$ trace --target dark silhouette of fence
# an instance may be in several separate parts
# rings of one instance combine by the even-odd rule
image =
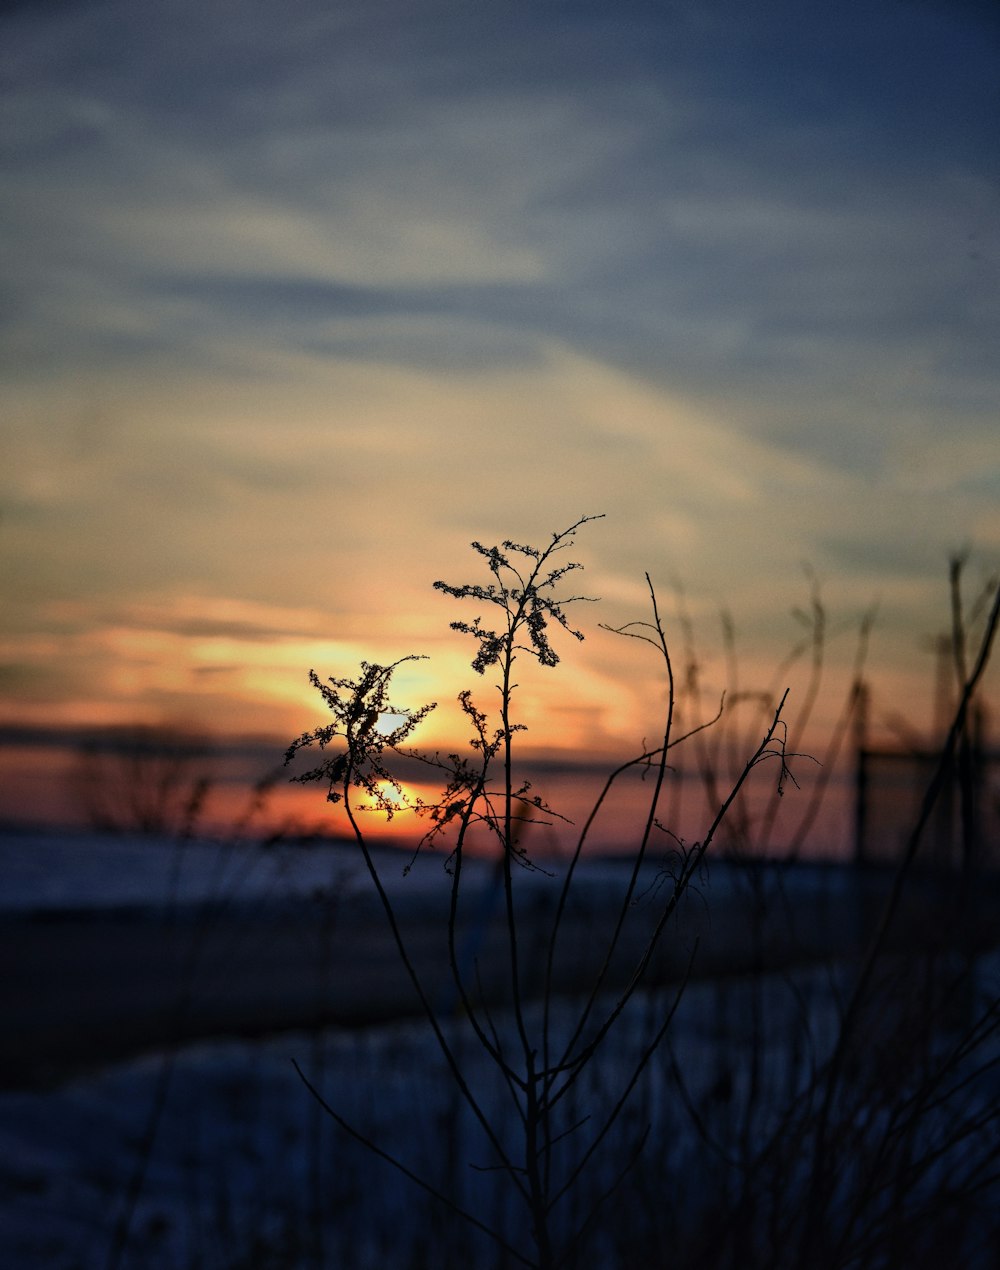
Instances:
[[[950,769],[916,859],[929,868],[1000,868],[1000,751],[983,746],[981,728],[975,727],[960,741],[950,764]],[[919,813],[922,801],[941,760],[941,750],[895,750],[859,745],[856,751],[855,797],[855,858],[858,863],[894,863],[901,858]]]

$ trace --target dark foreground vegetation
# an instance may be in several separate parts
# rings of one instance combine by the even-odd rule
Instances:
[[[559,640],[583,637],[570,623],[576,565],[564,556],[586,518],[538,548],[511,542],[476,549],[484,580],[436,588],[467,608],[451,625],[471,640],[486,693],[458,696],[471,741],[464,755],[416,751],[410,737],[434,705],[411,706],[395,699],[392,666],[363,663],[355,677],[313,678],[333,721],[298,738],[287,752],[295,780],[319,782],[350,828],[394,972],[409,1002],[410,1023],[358,1034],[330,1028],[322,1009],[362,967],[344,956],[319,958],[313,1031],[258,1045],[256,1068],[240,1048],[170,1049],[145,1077],[107,1075],[146,1100],[106,1233],[76,1264],[313,1267],[682,1267],[992,1267],[1000,1255],[1000,994],[990,849],[972,801],[983,796],[966,761],[974,708],[1000,616],[995,585],[973,621],[962,602],[960,567],[952,568],[952,653],[958,701],[895,862],[805,894],[802,870],[763,861],[782,797],[794,787],[808,698],[792,719],[786,693],[757,702],[756,729],[734,767],[725,702],[695,717],[700,698],[691,656],[679,676],[653,584],[646,617],[616,629],[620,638],[644,642],[662,670],[664,710],[658,737],[611,772],[558,869],[529,850],[535,827],[558,816],[520,773],[516,675],[556,668]],[[424,822],[409,858],[414,872],[399,884],[399,860],[374,849],[364,830],[378,812],[394,818],[407,799],[398,764],[438,777],[441,795],[410,808]],[[618,783],[641,770],[645,802],[630,826],[628,856],[609,874],[596,871],[587,845]],[[697,834],[673,820],[671,774],[684,748],[697,755],[709,809]],[[166,1215],[155,1204],[158,1171],[176,1156],[178,1176],[189,1170],[187,1200]],[[862,706],[863,621],[855,677],[825,761],[837,752]],[[930,849],[944,798],[956,805],[957,838],[946,868]],[[327,941],[346,923],[335,882],[315,900]],[[434,866],[433,900],[416,922],[405,889]],[[792,846],[808,833],[824,791],[820,780],[807,799]],[[812,652],[822,648],[822,610],[814,605]],[[738,924],[740,958],[718,955]],[[728,727],[725,763],[709,739]]]
[[[675,1063],[676,1090],[704,1156],[684,1168],[699,1186],[686,1201],[654,1117],[637,1124],[630,1108],[665,1091],[654,1075],[697,959],[697,940],[675,991],[658,1002],[640,1039],[620,1043],[659,954],[731,818],[738,823],[743,790],[760,768],[769,774],[775,802],[794,781],[795,733],[786,716],[787,691],[767,705],[768,712],[731,779],[709,773],[714,793],[703,829],[694,840],[674,830],[665,793],[673,750],[696,739],[714,720],[677,728],[677,686],[670,645],[651,581],[648,616],[616,629],[618,636],[647,644],[662,667],[665,706],[660,739],[619,767],[600,791],[567,868],[552,882],[558,897],[541,939],[526,923],[522,878],[539,869],[524,847],[526,828],[555,814],[517,773],[516,661],[558,665],[552,632],[582,640],[567,611],[585,598],[567,590],[578,565],[564,557],[584,519],[539,548],[508,541],[499,546],[472,545],[484,564],[485,581],[435,587],[473,608],[451,625],[474,643],[473,671],[494,682],[486,707],[466,689],[458,696],[472,737],[468,754],[411,754],[442,776],[441,798],[415,807],[429,825],[420,847],[446,843],[449,880],[448,957],[463,1034],[459,1044],[428,994],[354,810],[358,797],[391,817],[403,795],[390,764],[434,705],[405,707],[390,696],[395,665],[363,664],[357,679],[310,677],[333,715],[332,723],[297,738],[286,758],[318,748],[321,761],[295,779],[321,782],[347,815],[408,976],[463,1111],[478,1128],[479,1146],[464,1164],[489,1173],[505,1198],[500,1218],[465,1199],[465,1190],[416,1174],[388,1141],[375,1141],[300,1067],[303,1082],[334,1122],[412,1182],[415,1199],[441,1206],[492,1243],[501,1262],[539,1267],[627,1264],[842,1266],[882,1262],[939,1264],[941,1255],[975,1261],[975,1243],[998,1237],[982,1197],[995,1198],[997,1181],[996,1033],[1000,1003],[994,995],[961,1009],[973,973],[974,935],[945,897],[923,914],[916,937],[900,944],[899,928],[924,836],[964,749],[973,699],[990,656],[1000,601],[995,591],[978,648],[968,649],[958,567],[952,570],[953,644],[960,699],[867,945],[831,976],[824,1027],[817,1031],[814,1001],[802,1000],[800,1035],[785,1042],[781,1078],[767,1080],[761,1063],[769,1041],[762,1014],[754,1020],[750,1044],[728,1076],[725,1120],[720,1125],[691,1074]],[[597,955],[588,988],[558,1009],[554,976],[578,868],[592,824],[616,779],[638,766],[647,772],[648,801],[632,835],[632,868],[610,920],[593,928]],[[459,939],[467,848],[476,834],[493,842],[502,883],[508,990],[501,1007],[487,997]],[[641,884],[650,854],[666,839],[674,848],[672,864],[657,874],[652,902]],[[982,845],[969,837],[961,864],[964,886],[972,887]],[[749,902],[757,901],[761,950],[773,918],[750,873]],[[628,1199],[650,1186],[659,1199],[639,1212]],[[537,1005],[526,985],[541,980]],[[847,714],[862,696],[854,685]]]

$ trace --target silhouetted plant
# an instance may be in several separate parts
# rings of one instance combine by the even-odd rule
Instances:
[[[563,579],[582,566],[559,559],[580,528],[595,517],[583,517],[540,548],[508,541],[490,548],[472,543],[488,567],[490,582],[459,585],[434,583],[446,596],[487,606],[470,621],[454,620],[452,628],[471,637],[478,646],[471,667],[480,675],[495,669],[499,694],[498,720],[493,724],[466,689],[458,699],[472,732],[469,755],[430,755],[400,748],[434,705],[409,710],[390,701],[389,683],[399,661],[387,666],[363,663],[358,679],[309,677],[334,715],[334,723],[301,735],[288,749],[287,761],[309,746],[334,751],[296,780],[324,782],[329,800],[342,805],[382,904],[401,960],[459,1092],[482,1129],[491,1154],[487,1168],[500,1172],[524,1206],[530,1225],[531,1250],[418,1175],[381,1143],[367,1145],[490,1237],[518,1262],[545,1270],[572,1260],[596,1212],[567,1218],[568,1202],[592,1167],[669,1028],[681,991],[598,1107],[574,1107],[581,1080],[644,981],[666,930],[753,768],[774,759],[779,789],[788,777],[781,698],[758,743],[718,803],[700,840],[683,847],[678,864],[641,909],[635,902],[653,836],[670,830],[661,807],[670,750],[686,738],[674,735],[675,683],[668,642],[649,575],[651,617],[615,629],[616,634],[650,644],[661,661],[667,701],[661,740],[612,772],[582,828],[562,879],[543,943],[542,1010],[529,1011],[527,936],[541,918],[518,904],[517,874],[537,872],[524,847],[524,828],[554,813],[515,773],[515,737],[526,725],[514,717],[515,663],[522,653],[549,669],[560,662],[551,638],[553,626],[580,640],[565,611],[587,597],[561,594]],[[509,1115],[496,1119],[472,1084],[418,970],[357,815],[353,796],[360,791],[374,808],[393,815],[403,790],[387,762],[392,753],[415,757],[446,775],[442,798],[413,805],[430,822],[424,843],[450,835],[447,947],[450,973],[468,1025],[502,1082],[518,1133],[512,1142]],[[627,882],[573,1023],[555,1027],[553,1007],[558,949],[570,894],[587,837],[616,779],[639,767],[651,777],[646,809],[632,850]],[[508,1035],[464,967],[457,948],[463,875],[472,827],[485,828],[496,846],[503,887],[505,958],[512,1031]],[[306,1084],[347,1132],[366,1140],[300,1071]],[[645,1133],[625,1147],[619,1182],[641,1156]]]
[[[695,1096],[687,1073],[674,1061],[668,1077],[687,1107],[708,1164],[709,1216],[685,1258],[651,1263],[813,1270],[848,1270],[855,1267],[990,1266],[987,1243],[1000,1235],[993,1210],[1000,1182],[1000,993],[995,982],[976,993],[976,958],[996,942],[983,927],[988,878],[973,873],[968,850],[961,854],[962,869],[920,873],[921,847],[936,824],[935,805],[952,781],[963,798],[972,797],[956,762],[1000,621],[1000,591],[993,581],[968,616],[961,601],[960,569],[953,560],[950,578],[958,703],[895,868],[881,875],[882,910],[860,925],[861,946],[827,970],[826,996],[837,1012],[819,1021],[793,970],[754,976],[748,988],[753,1017],[747,1046],[729,1067],[730,1089],[724,1105],[713,1105],[712,1091]],[[774,883],[754,896],[754,935],[786,921],[780,868],[747,859],[747,877]],[[778,1065],[785,1068],[780,1088],[766,1068],[776,983],[784,986],[788,1033]],[[978,629],[975,655],[969,649],[973,623]],[[732,1092],[738,1076],[745,1076],[739,1097]],[[848,705],[852,709],[859,693],[853,685]],[[761,1005],[767,987],[772,1009]]]

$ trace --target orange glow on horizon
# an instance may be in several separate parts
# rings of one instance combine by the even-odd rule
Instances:
[[[5,705],[1,722],[49,728],[147,724],[198,728],[215,737],[266,736],[291,738],[330,720],[322,699],[307,677],[311,667],[321,677],[354,677],[362,660],[389,662],[400,654],[376,640],[368,650],[358,642],[322,641],[290,634],[257,639],[115,625],[80,632],[59,653],[72,670],[78,665],[84,673],[55,698],[11,697]],[[516,667],[515,717],[529,729],[517,736],[517,749],[535,754],[552,750],[584,760],[627,752],[661,734],[666,704],[666,683],[653,652],[601,633],[585,645],[560,648],[564,658],[555,669],[540,668],[523,656]],[[425,749],[464,749],[473,731],[456,702],[459,690],[471,688],[476,706],[490,716],[489,728],[499,726],[497,684],[472,672],[465,644],[448,634],[427,643],[429,658],[400,665],[390,698],[400,710],[438,703],[410,740]],[[922,675],[904,661],[882,661],[868,672],[873,686],[872,726],[878,733],[889,716],[905,716],[915,734],[926,729],[934,703],[933,661],[924,655]],[[776,678],[777,657],[769,661],[759,650],[740,663],[741,688],[756,690],[768,685],[776,695],[789,686],[788,720],[795,720],[807,696],[809,667],[804,659]],[[805,739],[808,746],[822,747],[841,712],[850,686],[849,668],[841,651],[825,670],[820,698]],[[703,689],[698,713],[690,700],[682,711],[685,728],[710,717],[717,707],[729,674],[721,656],[709,657],[698,667]],[[7,649],[8,657],[30,667],[51,665],[56,656],[52,640],[23,640]],[[674,649],[679,694],[685,671],[679,651]],[[399,718],[387,716],[381,730],[391,730]]]
[[[454,614],[429,596],[426,608],[408,611],[405,634],[370,614],[371,641],[359,636],[360,618],[347,638],[324,637],[318,632],[336,623],[322,613],[202,597],[198,605],[189,597],[147,601],[108,615],[82,605],[55,613],[66,631],[7,636],[1,651],[9,664],[24,668],[24,690],[9,695],[0,723],[53,733],[56,745],[73,746],[57,734],[138,725],[204,737],[209,747],[251,743],[259,767],[278,767],[289,741],[332,720],[307,673],[356,679],[361,660],[390,664],[413,650],[429,656],[399,665],[389,700],[398,710],[415,710],[431,700],[439,703],[402,749],[467,754],[475,730],[456,701],[459,691],[471,688],[476,707],[488,714],[488,736],[500,726],[498,685],[472,671],[469,639],[441,628]],[[531,774],[538,759],[570,769],[596,763],[611,768],[660,743],[668,698],[662,663],[650,647],[599,629],[604,610],[588,612],[583,645],[554,632],[560,665],[545,669],[521,653],[515,667],[514,719],[528,726],[513,739],[518,772]],[[809,651],[781,669],[786,647],[775,638],[776,656],[737,638],[739,663],[727,659],[709,617],[699,611],[695,638],[701,694],[696,699],[688,689],[688,651],[676,616],[666,616],[678,693],[673,737],[711,720],[726,688],[726,715],[676,753],[676,761],[690,766],[698,752],[725,756],[727,766],[756,746],[773,708],[752,695],[767,687],[773,700],[788,686],[788,745],[812,757],[799,763],[795,774],[807,782],[827,764],[849,765],[856,736],[848,729],[838,757],[830,758],[829,744],[848,700],[855,636],[848,627],[830,640],[820,691],[806,728],[798,728],[811,689]],[[866,676],[872,688],[868,744],[934,743],[935,659],[914,642],[898,656],[876,627]],[[74,819],[65,790],[65,763],[42,745],[15,754],[10,740],[3,761],[8,790],[0,812],[13,819]],[[324,802],[321,787],[288,785],[282,775],[268,796],[267,823],[293,833],[352,836],[342,809]],[[359,811],[361,829],[370,838],[415,846],[430,824],[403,807],[389,820],[374,811]],[[248,772],[213,789],[209,814],[222,827],[243,815],[249,788],[260,773]],[[539,775],[538,788],[557,811],[579,817],[580,791]],[[407,784],[407,802],[434,801],[439,789]],[[559,825],[531,831],[537,841],[562,842],[568,831]],[[386,714],[378,727],[390,732],[400,718]],[[747,698],[737,705],[732,682]]]

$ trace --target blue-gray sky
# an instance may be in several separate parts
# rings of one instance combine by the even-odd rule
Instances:
[[[3,442],[0,494],[6,717],[37,722],[185,717],[233,728],[281,729],[304,701],[303,676],[310,663],[426,650],[459,667],[465,650],[442,652],[450,612],[428,584],[467,570],[469,538],[539,540],[586,512],[607,512],[578,548],[610,621],[642,615],[644,569],[667,591],[679,579],[700,622],[728,605],[751,655],[777,661],[796,629],[788,611],[807,594],[803,561],[817,572],[830,610],[847,622],[878,598],[882,624],[871,664],[884,675],[886,708],[919,713],[930,702],[932,663],[922,641],[946,624],[947,553],[971,546],[970,580],[1000,563],[1000,12],[994,4],[891,0],[856,3],[489,3],[168,0],[156,5],[96,2],[7,5],[0,26],[3,170],[0,275]],[[639,730],[640,703],[612,687],[619,646],[596,639],[567,742]]]

